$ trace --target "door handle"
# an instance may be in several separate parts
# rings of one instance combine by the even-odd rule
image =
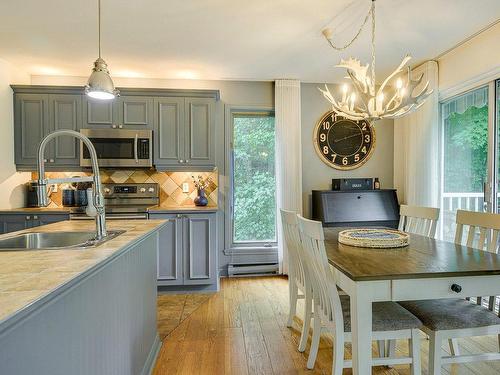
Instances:
[[[138,135],[136,132],[134,140],[134,154],[135,162],[138,163]]]

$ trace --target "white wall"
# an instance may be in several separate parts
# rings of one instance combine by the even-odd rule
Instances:
[[[490,81],[496,78],[500,77],[500,22],[479,34],[445,54],[438,59],[439,71],[439,89],[441,93],[457,87],[456,91],[460,91],[460,86],[467,90],[467,83],[474,81],[481,83],[481,79]],[[452,92],[455,94],[460,92]]]
[[[14,161],[14,142],[13,119],[13,93],[9,85],[14,83],[25,84],[29,84],[29,76],[20,72],[8,63],[0,59],[0,193],[0,209],[21,207],[25,205],[25,192],[23,184],[27,182],[30,178],[30,173],[20,173],[16,172]]]

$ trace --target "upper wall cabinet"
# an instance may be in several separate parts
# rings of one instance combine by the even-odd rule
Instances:
[[[85,96],[85,110],[84,123],[86,128],[117,128],[140,129],[153,129],[153,98],[145,96],[123,96],[119,97],[114,100],[105,101],[95,99]]]
[[[215,165],[215,99],[209,98],[156,98],[155,103],[155,158],[154,162],[157,169],[165,170],[212,169]]]
[[[37,161],[38,146],[43,138],[50,133],[56,130],[66,129],[78,131],[81,126],[81,96],[70,94],[17,94],[15,100],[15,158],[16,164],[20,170],[32,170]],[[79,163],[79,143],[72,137],[59,137],[49,143],[45,151],[44,160],[48,169],[53,169],[59,167],[77,167]]]
[[[84,95],[82,87],[28,86],[12,86],[14,92],[15,162],[18,170],[36,171],[38,145],[45,136],[54,130],[67,129],[78,131],[83,128],[152,129],[154,141],[154,159],[153,163],[158,170],[212,170],[215,166],[215,118],[216,102],[219,98],[219,91],[209,90],[121,89],[121,96],[111,101],[97,100]],[[79,142],[71,137],[59,137],[48,145],[44,156],[47,170],[81,170],[79,163]]]

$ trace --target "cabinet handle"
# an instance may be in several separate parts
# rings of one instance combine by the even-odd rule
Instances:
[[[179,160],[180,163],[184,163],[184,160],[182,159]]]
[[[114,130],[117,126],[116,125],[112,125],[112,127]]]
[[[187,160],[184,162],[188,163],[191,161]]]
[[[48,159],[44,159],[44,162],[47,163],[48,161]]]
[[[36,216],[33,216],[33,219],[36,220],[38,219],[38,216],[34,215]]]
[[[53,159],[49,159],[49,160],[50,163],[54,163],[56,161]]]
[[[121,125],[117,126],[121,129],[123,128],[123,125]]]
[[[24,219],[29,220],[32,218],[30,216],[25,216],[27,217]]]

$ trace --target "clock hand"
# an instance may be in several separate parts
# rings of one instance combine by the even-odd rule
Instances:
[[[334,143],[335,143],[348,139],[355,137],[358,137],[363,135],[361,134],[356,134],[352,135],[345,137],[335,140],[334,139]]]

